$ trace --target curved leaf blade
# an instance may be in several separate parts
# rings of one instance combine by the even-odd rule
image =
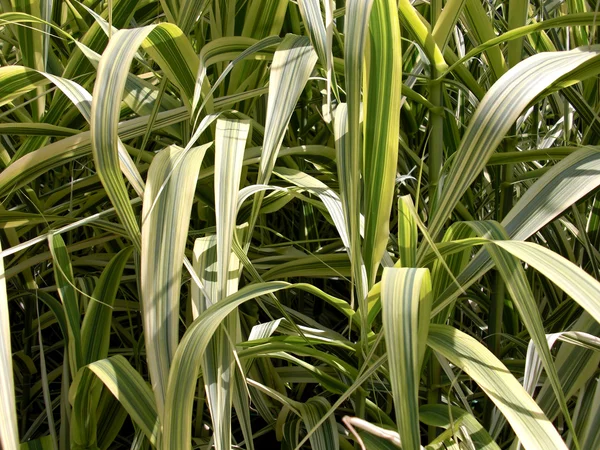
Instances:
[[[434,351],[438,352],[473,378],[504,415],[508,421],[526,449],[559,449],[563,450],[567,448],[560,435],[539,407],[509,370],[488,350],[473,338],[450,326],[433,324],[429,328],[428,344]]]

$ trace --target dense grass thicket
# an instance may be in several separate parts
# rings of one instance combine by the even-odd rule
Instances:
[[[600,449],[600,51],[598,3],[581,0],[531,1],[519,0],[0,0],[0,447],[5,450],[194,449],[437,450]]]

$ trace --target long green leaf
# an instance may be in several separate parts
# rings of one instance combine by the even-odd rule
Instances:
[[[435,39],[430,30],[430,25],[426,23],[422,17],[417,11],[414,5],[408,0],[400,0],[398,3],[399,12],[403,22],[420,46],[429,60],[428,62],[435,67],[438,72],[443,72],[447,67],[445,59],[440,48],[437,44]]]
[[[88,364],[107,357],[110,343],[110,331],[113,307],[119,287],[124,267],[132,253],[132,246],[121,251],[111,260],[99,279],[93,292],[91,302],[87,309],[81,328],[81,339],[83,358],[83,363]],[[95,409],[92,405],[97,405],[101,391],[99,381],[95,380],[91,373],[83,368],[78,375],[77,384],[74,389],[73,412],[71,427],[71,440],[82,448],[97,445],[97,417]]]
[[[495,33],[492,22],[488,18],[486,11],[481,3],[476,0],[466,0],[464,10],[468,31],[473,34],[476,43],[482,43],[495,37]],[[493,74],[494,78],[499,79],[506,71],[506,66],[503,54],[497,47],[492,47],[485,53]]]
[[[84,364],[88,364],[107,357],[110,342],[110,330],[112,315],[112,310],[125,266],[131,255],[133,248],[128,246],[113,257],[101,275],[91,296],[91,301],[86,311],[81,327],[81,339]]]
[[[81,345],[80,317],[80,313],[78,297],[75,287],[72,268],[64,241],[60,235],[49,235],[48,240],[51,254],[54,261],[54,273],[60,298],[63,304],[69,332],[68,343],[71,374],[75,375],[79,369],[84,364],[82,344]]]
[[[36,71],[22,66],[5,66],[0,68],[0,106],[4,105],[37,87],[45,85],[49,82],[45,77]]]

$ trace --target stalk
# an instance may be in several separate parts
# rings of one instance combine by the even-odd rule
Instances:
[[[429,154],[428,164],[429,168],[429,192],[432,207],[435,208],[438,187],[443,165],[444,152],[443,127],[443,113],[433,112],[438,110],[443,105],[442,82],[436,79],[441,75],[432,60],[431,65],[431,74],[429,98],[427,99],[434,105],[435,110],[430,111],[429,122],[430,120],[430,130],[428,150]],[[430,22],[433,29],[438,20],[442,11],[442,0],[432,0],[430,10]]]
[[[443,164],[444,149],[443,136],[443,116],[439,113],[430,111],[430,126],[429,147],[428,145],[429,155],[428,163],[429,169],[429,191],[433,206],[435,206],[435,201],[437,197],[437,192]],[[442,85],[441,81],[436,81],[437,71],[432,68],[432,74],[431,87],[429,101],[436,107],[442,106],[443,102],[442,97]]]
[[[440,177],[442,172],[444,153],[444,129],[443,116],[444,112],[440,108],[443,104],[443,98],[442,81],[437,79],[440,74],[436,67],[432,62],[431,67],[431,74],[429,100],[436,108],[430,111],[429,119],[430,123],[429,149],[429,157],[428,161],[429,173],[429,182],[430,210],[431,212],[436,205]],[[441,367],[434,354],[430,354],[430,366],[428,375],[429,387],[427,399],[429,404],[434,404],[438,403],[440,394],[439,387],[441,380]],[[439,18],[442,11],[442,0],[432,0],[431,3],[430,20],[433,29]],[[438,433],[438,429],[434,426],[428,426],[428,437],[430,442],[434,440]]]

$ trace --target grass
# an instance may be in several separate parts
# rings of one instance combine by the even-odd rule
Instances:
[[[600,362],[600,146],[600,48],[595,4],[577,1],[544,3],[462,0],[419,2],[383,0],[309,0],[13,1],[0,2],[0,445],[4,449],[316,449],[562,449],[600,448],[598,367]]]

